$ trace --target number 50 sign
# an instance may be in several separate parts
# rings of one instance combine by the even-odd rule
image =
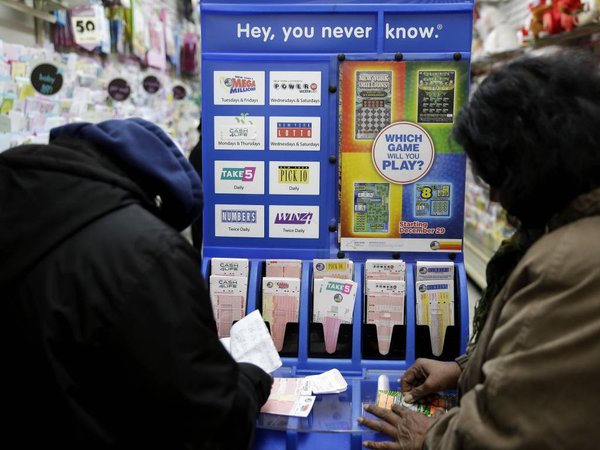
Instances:
[[[100,37],[98,31],[97,20],[93,10],[74,12],[71,19],[72,26],[75,42],[79,45],[85,46],[89,45],[93,45],[94,47],[100,43]]]

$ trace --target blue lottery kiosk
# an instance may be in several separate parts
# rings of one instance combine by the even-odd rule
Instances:
[[[300,259],[302,264],[299,322],[287,324],[282,356],[283,366],[274,375],[280,377],[300,377],[338,368],[349,384],[344,393],[319,396],[307,418],[260,414],[254,445],[255,449],[360,449],[363,439],[384,439],[357,424],[363,404],[375,401],[378,376],[387,373],[394,389],[399,377],[419,356],[451,361],[466,349],[469,328],[467,286],[462,247],[466,156],[451,139],[453,123],[468,96],[473,1],[360,0],[201,0],[204,223],[202,274],[209,280],[213,257],[246,258],[250,261],[246,313],[262,308],[262,283],[267,259]],[[324,351],[322,324],[312,322],[313,259],[348,259],[353,261],[354,281],[358,284],[352,323],[341,324],[335,352]],[[376,326],[365,321],[365,261],[402,259],[406,264],[404,322],[393,327],[389,352],[379,352]],[[416,304],[419,286],[416,273],[417,261],[454,263],[454,317],[445,330],[442,353],[433,351],[428,325],[418,325]]]

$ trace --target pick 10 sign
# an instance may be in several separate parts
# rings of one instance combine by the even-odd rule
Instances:
[[[432,139],[424,128],[411,122],[397,122],[389,125],[380,131],[373,142],[371,151],[373,164],[380,175],[387,180],[396,184],[408,184],[413,183],[426,175],[433,163],[435,153]]]

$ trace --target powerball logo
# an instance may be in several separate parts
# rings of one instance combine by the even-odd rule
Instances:
[[[308,122],[277,122],[277,138],[312,138],[312,123]]]
[[[293,81],[285,82],[280,80],[276,80],[273,84],[273,88],[276,90],[282,89],[283,90],[296,91],[302,93],[307,93],[316,92],[318,88],[318,84],[314,82],[310,83],[299,81]]]
[[[257,87],[255,79],[251,77],[239,76],[234,76],[232,77],[222,78],[222,82],[225,87],[229,90],[229,94],[234,94],[250,92],[255,92]]]
[[[220,180],[240,181],[245,182],[252,182],[254,179],[256,171],[256,167],[246,167],[242,168],[222,168]]]

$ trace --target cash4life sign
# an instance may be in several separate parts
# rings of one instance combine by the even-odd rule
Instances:
[[[396,122],[382,129],[374,140],[371,153],[374,166],[379,174],[388,181],[397,184],[408,184],[413,183],[426,175],[433,163],[435,153],[432,139],[424,128],[416,124],[408,122]]]

